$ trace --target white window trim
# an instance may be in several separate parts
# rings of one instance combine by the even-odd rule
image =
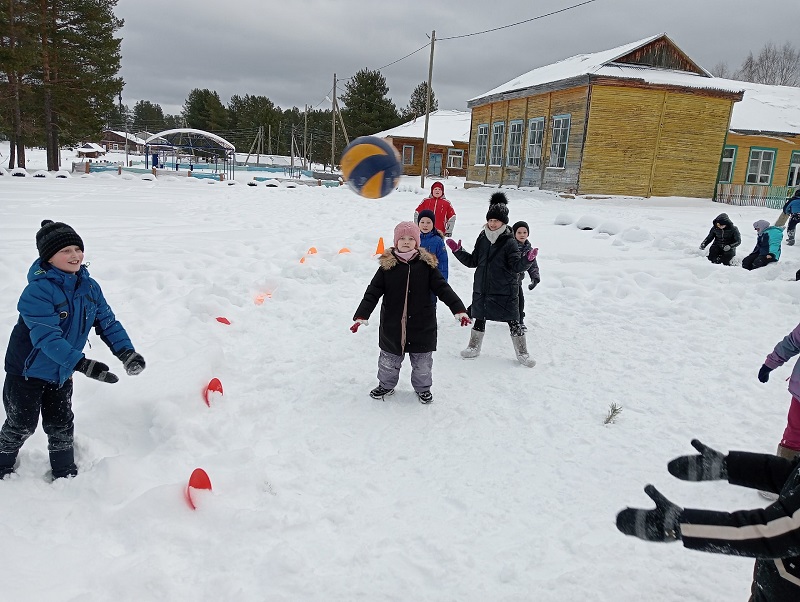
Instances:
[[[512,120],[509,124],[508,146],[506,160],[506,165],[510,167],[518,167],[521,165],[522,153],[522,145],[524,130],[524,124],[523,120]],[[512,149],[516,149],[516,153],[512,153]]]
[[[476,166],[485,166],[488,156],[488,149],[489,127],[488,123],[478,124],[476,143]],[[481,148],[483,148],[483,162],[479,162]],[[481,140],[483,137],[483,144],[481,144]],[[483,133],[480,132],[484,129]]]
[[[402,155],[403,161],[403,165],[413,165],[414,159],[414,146],[412,145],[403,145],[403,151]],[[410,162],[406,162],[406,149],[411,149],[411,153]]]
[[[776,152],[771,149],[751,148],[748,160],[747,172],[745,179],[745,183],[749,185],[770,185],[776,156]],[[751,163],[753,160],[754,153],[760,153],[758,171],[754,173],[751,169]],[[762,173],[762,170],[765,163],[764,157],[764,153],[768,153],[772,156],[768,163],[769,167],[768,173]],[[751,182],[750,179],[751,174],[756,176],[759,181],[755,182]],[[760,181],[765,177],[766,177],[766,181]]]
[[[790,165],[789,178],[787,178],[787,186],[791,187],[795,187],[800,186],[800,151],[792,151],[790,158]],[[792,170],[794,170],[795,182],[796,183],[792,183],[791,180]]]
[[[489,166],[501,167],[503,162],[503,154],[505,142],[505,122],[499,121],[492,124],[491,138],[491,142],[489,154]]]
[[[731,183],[733,178],[733,171],[738,150],[737,146],[727,145],[723,149],[723,156],[720,163],[724,164],[729,163],[730,165],[730,172],[728,180],[719,179],[719,183]],[[733,150],[733,155],[729,158],[724,157],[724,151],[728,150]]]
[[[569,143],[569,136],[571,128],[571,114],[553,115],[550,151],[550,155],[547,169],[565,169],[566,167]],[[566,128],[559,127],[560,132],[566,132],[564,141],[556,140],[556,121],[562,122],[566,120]],[[564,148],[564,154],[563,165],[558,165],[558,153],[554,151],[563,144]],[[554,156],[557,164],[553,166]]]
[[[463,165],[464,149],[457,149],[451,148],[448,149],[447,168],[452,169],[463,169]],[[456,157],[458,160],[458,165],[453,164]]]
[[[530,168],[540,168],[542,164],[542,158],[544,130],[544,117],[536,117],[528,120],[528,132],[525,165]],[[531,136],[537,133],[538,142],[531,141]],[[538,157],[532,152],[537,146],[539,150]],[[538,160],[538,164],[534,163]]]

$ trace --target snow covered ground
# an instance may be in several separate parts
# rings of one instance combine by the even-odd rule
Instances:
[[[746,600],[753,560],[687,551],[679,544],[652,544],[625,537],[615,529],[615,514],[625,506],[653,507],[641,489],[649,482],[682,506],[732,510],[765,505],[757,493],[721,483],[684,483],[667,474],[667,460],[693,451],[688,442],[695,437],[721,450],[774,451],[785,425],[788,366],[763,385],[755,377],[766,354],[798,322],[800,247],[785,247],[779,263],[754,272],[710,264],[697,248],[717,214],[726,209],[743,234],[741,259],[755,243],[752,221],[777,218],[775,210],[727,207],[695,199],[568,199],[536,190],[509,190],[511,220],[529,221],[543,281],[527,298],[529,348],[539,364],[531,370],[516,363],[506,326],[490,322],[480,359],[459,358],[470,334],[439,306],[439,348],[434,357],[434,404],[422,406],[412,393],[406,361],[397,394],[383,403],[367,396],[376,381],[378,315],[355,335],[349,331],[353,314],[377,265],[373,256],[379,236],[389,245],[395,223],[409,218],[423,197],[416,178],[404,179],[399,191],[380,201],[363,200],[346,188],[245,186],[191,179],[75,175],[67,179],[0,176],[0,347],[5,348],[28,267],[36,256],[34,237],[42,218],[66,221],[84,238],[89,269],[148,364],[144,374],[129,378],[96,335],[86,355],[110,363],[122,377],[114,386],[75,376],[76,447],[79,477],[49,483],[45,435],[39,430],[22,448],[17,476],[0,483],[0,561],[3,571],[2,600],[41,601],[296,601],[300,600],[625,601]],[[444,181],[458,215],[455,234],[470,251],[485,218],[490,189],[463,189],[461,180]],[[197,466],[206,469],[214,490],[198,493],[195,512],[183,498],[187,478]],[[450,284],[468,303],[473,273],[450,258]],[[200,393],[211,377],[220,378],[225,394],[207,408]],[[603,425],[611,402],[624,408],[615,424]],[[29,151],[29,169],[43,168],[43,154]],[[598,229],[580,231],[577,221]]]

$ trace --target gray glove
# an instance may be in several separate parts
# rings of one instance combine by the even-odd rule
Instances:
[[[694,439],[690,444],[701,454],[682,456],[674,459],[668,463],[668,471],[674,476],[682,480],[695,482],[700,481],[727,480],[728,474],[726,456]]]
[[[699,247],[700,250],[704,250],[706,247],[707,246],[703,243],[701,243]]]
[[[671,502],[665,497],[652,485],[647,485],[644,490],[647,495],[656,503],[656,508],[651,510],[639,509],[629,507],[618,513],[616,523],[618,530],[627,535],[634,536],[646,541],[665,542],[670,542],[681,539],[680,526],[680,519],[683,509]]]
[[[729,251],[731,248],[731,246],[729,245],[724,245],[723,247],[723,251]]]
[[[102,382],[111,383],[115,383],[119,380],[117,376],[109,371],[109,366],[104,363],[83,357],[79,360],[73,370],[83,373],[88,377]]]

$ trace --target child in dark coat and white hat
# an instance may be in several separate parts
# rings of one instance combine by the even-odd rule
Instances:
[[[18,301],[19,319],[11,334],[5,358],[6,376],[3,389],[3,401],[7,417],[0,431],[0,479],[13,473],[18,453],[23,444],[34,433],[41,413],[43,428],[48,438],[48,447],[53,479],[78,475],[73,446],[74,420],[72,409],[73,373],[77,371],[100,382],[115,383],[118,379],[106,364],[86,358],[82,352],[92,327],[122,363],[128,375],[140,374],[145,368],[144,358],[135,351],[127,334],[107,303],[100,287],[83,264],[84,244],[74,229],[64,223],[44,220],[36,236],[36,243],[39,255],[28,272],[28,283]]]
[[[437,342],[437,323],[435,306],[432,302],[431,293],[448,306],[463,327],[471,323],[461,300],[447,283],[437,268],[436,258],[420,246],[420,230],[414,222],[401,222],[394,229],[394,246],[385,251],[379,259],[380,266],[369,285],[355,313],[351,331],[355,334],[361,325],[368,325],[368,320],[382,297],[380,313],[378,375],[379,385],[369,393],[373,399],[382,399],[393,394],[399,379],[400,369],[406,353],[410,355],[412,369],[411,376],[412,385],[420,402],[426,405],[434,400],[431,392],[433,356]]]

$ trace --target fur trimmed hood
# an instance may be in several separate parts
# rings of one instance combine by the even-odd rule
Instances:
[[[390,270],[395,267],[400,262],[393,252],[395,247],[390,247],[380,256],[379,261],[380,267],[385,270]],[[423,261],[433,268],[438,267],[438,261],[436,257],[423,248],[419,248],[419,259]]]

